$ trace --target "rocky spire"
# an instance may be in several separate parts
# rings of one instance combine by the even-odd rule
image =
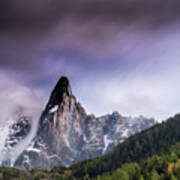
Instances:
[[[48,110],[55,106],[56,105],[60,105],[63,99],[63,97],[64,95],[69,96],[73,95],[72,94],[72,93],[69,81],[67,77],[62,76],[57,83],[51,94],[49,101],[46,107],[46,110]]]

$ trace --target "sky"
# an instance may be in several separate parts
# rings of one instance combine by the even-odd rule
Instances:
[[[66,75],[70,80],[73,93],[85,108],[88,113],[93,113],[98,116],[117,111],[124,115],[133,116],[143,115],[147,117],[153,117],[159,120],[163,120],[180,112],[180,86],[179,82],[180,74],[180,4],[180,0],[153,0],[149,1],[139,0],[76,0],[33,0],[29,1],[21,0],[0,0],[0,91],[0,121],[4,122],[18,111],[22,111],[28,115],[35,115],[39,113],[47,102],[52,89],[60,77]]]

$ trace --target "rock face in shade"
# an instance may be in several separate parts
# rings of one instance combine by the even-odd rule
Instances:
[[[51,168],[54,166],[63,165],[67,166],[79,161],[100,156],[111,151],[118,143],[123,141],[130,136],[156,124],[155,119],[148,119],[141,116],[139,118],[123,117],[117,112],[97,118],[93,115],[87,115],[84,109],[73,95],[71,89],[69,81],[66,77],[61,77],[51,94],[49,101],[41,117],[37,134],[27,149],[19,156],[14,165],[16,167],[25,169],[36,168]]]

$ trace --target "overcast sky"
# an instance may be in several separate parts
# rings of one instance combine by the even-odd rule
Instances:
[[[139,0],[66,0],[33,0],[29,1],[23,0],[0,0],[0,93],[1,121],[10,113],[16,112],[16,109],[22,107],[30,114],[35,111],[41,110],[48,98],[53,87],[60,76],[65,75],[69,77],[74,94],[81,103],[86,109],[88,113],[93,113],[99,116],[116,110],[125,115],[137,116],[141,114],[148,117],[154,117],[158,119],[165,119],[174,114],[180,112],[180,85],[179,81],[180,75],[180,0],[153,0],[149,1]]]

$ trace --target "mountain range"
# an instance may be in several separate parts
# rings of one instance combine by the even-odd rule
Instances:
[[[0,167],[0,176],[3,179],[12,179],[35,180],[47,179],[48,180],[179,180],[180,178],[180,114],[175,115],[177,116],[172,117],[167,120],[132,136],[127,139],[123,142],[118,144],[112,151],[100,157],[80,162],[74,164],[69,167],[59,166],[49,169],[39,170],[41,169],[33,169],[29,171],[26,171],[14,168]]]
[[[155,125],[158,122],[152,118],[146,118],[142,116],[135,118],[123,116],[117,112],[96,118],[93,114],[87,114],[85,110],[72,93],[71,87],[67,77],[61,77],[54,88],[51,94],[48,102],[40,117],[36,134],[29,144],[12,164],[11,159],[6,156],[1,164],[5,166],[12,166],[24,169],[30,169],[34,168],[45,169],[54,168],[52,167],[61,165],[65,166],[69,166],[77,162],[101,156],[110,152],[120,143],[131,136]],[[22,116],[19,120],[11,126],[9,135],[4,146],[4,154],[8,154],[9,149],[15,149],[17,145],[27,137],[32,127],[32,121],[30,117]]]

